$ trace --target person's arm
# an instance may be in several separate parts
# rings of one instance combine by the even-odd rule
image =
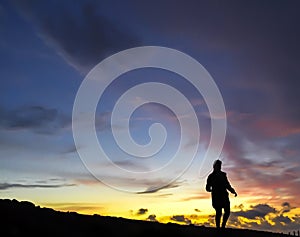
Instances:
[[[236,196],[237,196],[237,194],[235,190],[231,185],[227,177],[226,173],[225,173],[226,187],[226,189],[230,191],[230,192]]]
[[[211,192],[212,190],[211,180],[210,176],[208,176],[206,184],[206,190],[207,192]]]

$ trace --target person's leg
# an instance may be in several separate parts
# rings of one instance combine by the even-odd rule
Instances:
[[[216,213],[215,218],[216,227],[219,228],[220,228],[220,221],[222,214],[222,208],[215,208]]]
[[[230,203],[228,202],[229,203],[225,205],[224,209],[224,213],[222,223],[222,228],[225,228],[226,224],[230,214]]]

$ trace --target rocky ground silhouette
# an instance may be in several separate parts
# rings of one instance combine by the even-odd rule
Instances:
[[[187,237],[195,236],[208,237],[236,236],[247,237],[283,237],[288,235],[277,233],[259,231],[242,229],[233,229],[229,228],[221,231],[211,227],[188,225],[182,225],[171,223],[166,224],[155,222],[126,219],[124,218],[95,215],[85,215],[74,212],[66,212],[56,211],[50,208],[43,208],[36,206],[31,202],[6,199],[0,200],[1,226],[1,236],[90,236],[128,236],[132,237],[139,236],[156,236],[161,235]]]

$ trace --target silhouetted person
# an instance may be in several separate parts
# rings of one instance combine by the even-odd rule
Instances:
[[[227,220],[228,220],[230,213],[230,204],[229,195],[227,191],[228,190],[233,194],[237,195],[236,191],[231,186],[227,178],[227,176],[225,172],[221,171],[222,161],[220,160],[216,160],[213,165],[213,172],[208,176],[206,186],[206,190],[207,192],[211,192],[212,201],[212,205],[216,212],[215,220],[217,229],[218,228],[220,228],[220,221],[222,214],[222,209],[224,209],[224,213],[222,223],[222,228],[225,228]]]

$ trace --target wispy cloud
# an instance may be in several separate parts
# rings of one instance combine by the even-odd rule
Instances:
[[[52,134],[69,125],[71,121],[67,116],[61,113],[56,109],[48,108],[41,106],[23,106],[25,107],[20,107],[16,109],[10,109],[0,108],[0,128],[10,130],[30,130],[37,133],[46,134]]]
[[[180,183],[178,182],[174,182],[167,185],[161,186],[162,183],[158,180],[158,184],[157,182],[156,184],[152,182],[153,184],[154,185],[150,185],[145,191],[139,192],[137,193],[140,194],[155,193],[161,190],[173,188],[176,188],[180,186]]]
[[[63,211],[67,211],[84,212],[95,212],[95,210],[100,210],[104,207],[100,204],[89,203],[73,202],[63,202],[61,203],[42,203],[42,205],[53,208],[57,210]]]
[[[103,15],[99,13],[97,9],[102,9],[101,2],[88,1],[84,2],[77,2],[73,11],[69,11],[70,5],[75,3],[67,1],[59,2],[59,8],[55,2],[45,5],[35,1],[14,1],[18,9],[33,23],[42,39],[49,45],[55,48],[58,54],[62,56],[68,63],[83,73],[87,72],[105,57],[120,50],[136,46],[140,43],[136,35],[122,28],[116,23]],[[48,10],[55,9],[55,14]]]
[[[13,188],[30,188],[28,189],[37,188],[58,188],[72,186],[77,186],[74,184],[30,184],[12,183],[0,183],[0,190],[5,190]]]

